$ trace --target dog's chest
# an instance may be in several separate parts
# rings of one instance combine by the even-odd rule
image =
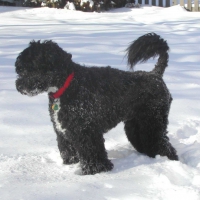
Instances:
[[[61,108],[60,99],[55,99],[52,104],[51,107],[52,111],[51,112],[52,119],[54,123],[55,129],[59,132],[65,135],[66,131],[65,127],[64,129],[62,123],[62,119],[59,118],[59,113]]]

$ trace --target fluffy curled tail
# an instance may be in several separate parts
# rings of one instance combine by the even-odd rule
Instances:
[[[139,62],[141,62],[139,63],[145,62],[152,57],[155,58],[156,56],[160,56],[159,57],[154,69],[152,71],[162,76],[164,73],[165,69],[168,65],[168,59],[169,55],[168,54],[169,48],[167,42],[164,40],[158,35],[154,33],[149,33],[140,37],[134,41],[133,42],[126,50],[127,50],[128,64],[130,65],[130,69],[133,69],[134,65]]]

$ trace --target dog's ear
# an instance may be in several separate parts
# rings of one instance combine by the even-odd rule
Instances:
[[[36,40],[31,40],[29,44],[29,46],[36,44],[41,44],[41,40],[35,41]]]

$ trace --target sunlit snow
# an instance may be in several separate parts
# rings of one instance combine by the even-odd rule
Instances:
[[[8,7],[0,6],[0,103],[1,107],[0,114],[0,200],[7,200],[147,200],[200,200],[200,194],[200,22],[200,12],[188,12],[179,6],[167,8],[156,7],[128,8],[115,9],[108,12],[98,13],[88,13],[63,9]],[[114,164],[114,169],[110,172],[93,175],[81,176],[79,164],[71,165],[63,165],[57,147],[56,138],[48,111],[48,98],[46,93],[33,97],[28,97],[17,92],[15,86],[16,74],[14,64],[17,56],[28,44],[32,40],[52,40],[56,42],[65,50],[73,54],[73,61],[83,64],[99,66],[110,66],[124,70],[128,70],[126,63],[125,50],[130,43],[138,37],[149,32],[154,32],[160,35],[167,41],[170,47],[169,65],[164,74],[164,79],[173,97],[170,113],[168,130],[171,143],[177,150],[180,161],[171,161],[164,157],[158,156],[154,159],[138,153],[129,143],[125,136],[122,123],[105,135],[105,143],[109,157]],[[151,71],[156,61],[151,60],[144,64],[137,65],[135,70],[144,70]]]

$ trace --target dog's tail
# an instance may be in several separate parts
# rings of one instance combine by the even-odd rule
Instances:
[[[145,62],[152,57],[155,58],[156,56],[160,56],[159,57],[154,69],[152,71],[162,76],[164,73],[165,69],[168,65],[168,59],[169,55],[168,54],[169,48],[167,42],[158,35],[154,33],[149,33],[142,36],[137,39],[126,49],[127,51],[128,64],[130,65],[130,69],[133,69],[134,65],[139,62],[141,62],[139,63]]]

